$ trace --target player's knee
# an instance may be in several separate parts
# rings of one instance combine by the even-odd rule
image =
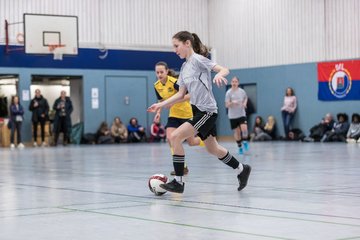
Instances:
[[[170,137],[169,139],[171,143],[177,142],[181,141],[180,136],[181,135],[175,132],[173,132]]]
[[[198,145],[194,139],[187,139],[187,142],[189,146],[197,146]]]

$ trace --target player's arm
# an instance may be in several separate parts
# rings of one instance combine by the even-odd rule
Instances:
[[[219,87],[223,85],[221,84],[227,84],[227,79],[225,77],[229,74],[229,70],[226,68],[219,65],[215,65],[212,69],[212,71],[218,72],[217,73],[214,78],[213,81]]]
[[[225,95],[225,106],[226,108],[230,108],[233,107],[233,103],[234,104],[231,100],[231,98],[228,90]]]
[[[168,107],[170,107],[174,104],[182,102],[188,101],[190,100],[190,96],[187,91],[186,94],[183,99],[181,99],[177,101],[172,104],[167,106]],[[174,88],[178,93],[179,89],[179,86],[176,81],[174,84]]]
[[[165,107],[169,105],[171,105],[182,99],[183,99],[186,94],[187,90],[185,87],[180,87],[178,92],[171,97],[165,100],[158,103],[156,103],[149,107],[147,111],[152,112],[157,112],[159,108]]]
[[[233,107],[233,103],[229,100],[230,101],[225,101],[225,106],[226,108],[230,108]]]
[[[156,96],[158,100],[158,102],[164,101],[163,100],[163,99],[160,95],[158,91],[157,92],[156,88],[154,88],[155,90]],[[155,117],[156,119],[156,117],[160,117],[161,112],[162,108],[159,108],[156,112]]]
[[[246,96],[243,102],[243,107],[246,108],[247,108],[248,97]]]

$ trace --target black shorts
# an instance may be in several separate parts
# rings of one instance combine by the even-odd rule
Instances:
[[[217,113],[205,112],[200,111],[196,106],[192,105],[193,117],[193,118],[188,120],[187,122],[188,122],[196,129],[198,133],[196,134],[203,140],[205,140],[209,135],[216,137],[216,125]]]
[[[184,119],[172,117],[169,117],[166,125],[165,128],[177,128],[184,123],[187,122],[188,119]]]
[[[231,129],[235,129],[241,125],[243,124],[247,124],[247,117],[244,116],[236,119],[230,119]]]

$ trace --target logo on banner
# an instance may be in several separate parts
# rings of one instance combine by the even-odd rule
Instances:
[[[331,92],[335,97],[340,98],[344,98],[348,94],[351,89],[352,81],[351,76],[348,70],[344,68],[343,63],[335,64],[335,68],[330,75],[329,80],[329,88]]]

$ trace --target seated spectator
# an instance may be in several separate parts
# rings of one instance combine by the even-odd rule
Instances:
[[[346,136],[347,137],[346,141],[349,143],[353,143],[357,142],[360,143],[360,115],[356,113],[355,112],[352,116],[352,121],[350,125],[349,129]]]
[[[335,141],[346,142],[346,135],[348,131],[350,125],[348,121],[348,115],[345,113],[339,113],[338,115],[337,113],[337,118],[338,122],[336,122],[331,130],[326,132],[321,140],[323,142],[330,142]]]
[[[262,141],[275,140],[276,138],[276,124],[275,119],[271,114],[268,118],[264,128],[264,131],[258,134],[254,139],[254,141]]]
[[[107,123],[106,122],[102,122],[99,127],[96,134],[97,144],[108,144],[113,143],[113,139],[112,139],[110,130]]]
[[[134,117],[130,119],[129,124],[127,127],[128,131],[128,142],[139,142],[146,141],[146,139],[145,128],[138,124],[138,120]]]
[[[264,132],[264,124],[263,120],[261,116],[257,116],[255,120],[255,123],[251,134],[250,135],[250,141],[254,141],[255,137],[259,135],[260,133]]]
[[[326,132],[331,130],[334,124],[335,123],[331,114],[329,113],[327,113],[320,123],[317,124],[310,129],[310,135],[303,140],[306,142],[315,142],[313,141],[319,142],[322,138]]]
[[[161,120],[159,115],[156,115],[153,122],[151,126],[151,133],[150,142],[159,142],[162,140],[164,140],[165,142],[166,136],[165,127],[161,124]]]
[[[302,131],[303,130],[297,129],[299,128],[295,128],[290,130],[288,136],[287,135],[287,140],[292,141],[302,141],[305,137],[305,136]]]
[[[115,143],[122,143],[127,142],[128,136],[128,131],[125,125],[124,125],[119,117],[115,117],[111,127],[111,135],[113,138]]]

